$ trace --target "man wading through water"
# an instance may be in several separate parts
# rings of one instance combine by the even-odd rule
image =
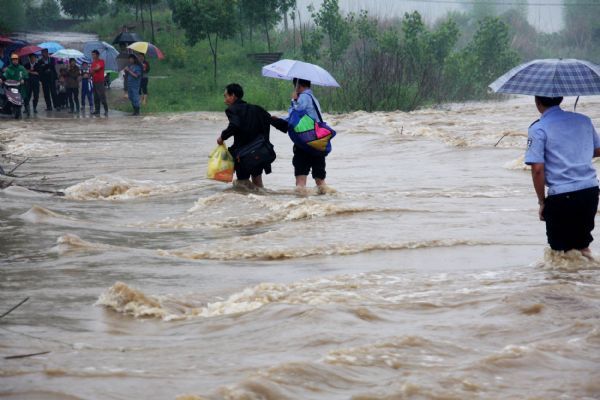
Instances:
[[[592,163],[592,158],[600,156],[600,139],[590,119],[582,114],[563,111],[560,107],[563,97],[551,98],[536,96],[535,101],[538,110],[542,115],[540,119],[532,124],[529,129],[525,163],[531,165],[533,182],[538,199],[540,220],[545,221],[548,243],[553,250],[560,251],[579,250],[585,257],[592,258],[589,245],[593,240],[591,233],[594,228],[594,219],[598,208],[599,192],[597,175]],[[546,198],[545,187],[548,186],[548,195]]]
[[[250,177],[255,186],[263,189],[262,173],[271,174],[271,164],[264,165],[253,170],[248,170],[242,166],[238,159],[238,154],[244,147],[249,145],[261,134],[269,144],[270,126],[271,115],[259,106],[250,104],[242,100],[244,94],[243,89],[239,84],[233,83],[227,86],[224,92],[224,102],[228,107],[225,112],[229,121],[227,128],[221,134],[217,139],[217,143],[221,145],[230,137],[234,136],[234,144],[228,149],[235,160],[235,169],[237,180],[244,185],[248,185]]]

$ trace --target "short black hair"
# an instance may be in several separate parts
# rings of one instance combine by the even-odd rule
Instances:
[[[92,53],[93,53],[99,56],[100,54],[98,50],[94,49],[93,51],[92,49]]]
[[[299,85],[303,87],[310,88],[311,86],[311,82],[308,80],[301,79],[297,78],[294,78],[293,81],[294,86]]]
[[[563,101],[563,97],[551,97],[535,96],[536,101],[540,103],[543,106],[547,108],[560,105]]]
[[[232,83],[226,86],[226,90],[229,95],[235,95],[238,99],[242,99],[244,95],[244,92],[242,86],[236,83]]]
[[[73,61],[77,61],[76,60],[75,58],[69,58],[69,62]]]

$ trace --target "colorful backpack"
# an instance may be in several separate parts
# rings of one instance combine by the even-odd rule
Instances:
[[[307,114],[306,111],[300,111],[292,110],[288,120],[288,134],[295,145],[311,154],[318,156],[328,155],[331,151],[331,140],[337,133],[324,122],[316,121]],[[311,98],[314,107],[320,120],[324,121],[312,95],[308,94]]]

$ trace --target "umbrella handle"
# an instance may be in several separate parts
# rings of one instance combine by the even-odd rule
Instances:
[[[575,113],[576,109],[579,99],[579,96],[578,95],[574,105],[574,111]]]

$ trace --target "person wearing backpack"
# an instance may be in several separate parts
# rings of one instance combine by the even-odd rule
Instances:
[[[327,151],[313,151],[309,148],[300,146],[298,143],[294,142],[293,151],[293,163],[297,189],[303,189],[306,187],[308,174],[312,171],[312,176],[319,190],[325,189],[326,185],[325,181],[326,177],[326,163],[325,159],[330,149],[330,146]],[[285,119],[273,117],[271,123],[275,128],[283,132],[288,132],[293,113],[304,113],[317,123],[323,122],[319,101],[315,98],[311,89],[311,82],[303,79],[293,78],[294,89],[293,93],[288,117]]]

